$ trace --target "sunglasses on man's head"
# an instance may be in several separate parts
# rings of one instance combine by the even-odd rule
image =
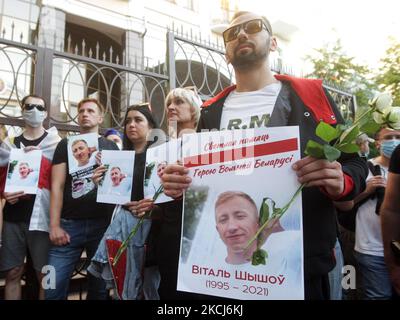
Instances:
[[[263,27],[269,32],[268,28],[262,19],[254,19],[245,22],[241,24],[236,25],[227,29],[223,32],[223,38],[225,43],[235,40],[238,36],[242,28],[248,34],[252,34],[260,32],[263,28]]]
[[[24,107],[24,109],[29,111],[34,109],[35,108],[39,110],[40,111],[46,111],[46,108],[44,106],[36,104],[25,104]]]

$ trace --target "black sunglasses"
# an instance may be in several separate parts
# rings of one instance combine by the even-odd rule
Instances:
[[[34,109],[35,108],[39,110],[40,111],[46,111],[46,108],[44,106],[36,104],[25,104],[24,107],[24,109],[29,111]]]
[[[235,40],[239,34],[242,27],[244,31],[248,34],[252,34],[260,32],[263,28],[263,27],[269,32],[268,28],[262,19],[254,19],[245,22],[241,24],[236,25],[227,29],[223,32],[223,38],[225,43]]]

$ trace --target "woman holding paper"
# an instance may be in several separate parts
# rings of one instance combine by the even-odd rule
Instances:
[[[153,209],[153,199],[144,199],[143,190],[143,183],[146,158],[146,150],[152,144],[147,139],[153,129],[158,127],[153,117],[148,105],[141,104],[129,107],[125,116],[124,125],[124,129],[123,150],[131,150],[135,151],[134,171],[132,184],[131,201],[122,206],[117,206],[114,212],[114,217],[103,238],[88,270],[89,272],[98,277],[104,276],[104,274],[111,274],[110,266],[108,262],[109,258],[109,249],[107,240],[112,240],[120,243],[126,239],[131,231],[139,221],[140,217]],[[111,282],[111,287],[116,287],[116,291],[119,299],[127,300],[136,299],[141,299],[143,290],[146,299],[153,299],[158,298],[157,291],[159,279],[158,274],[153,273],[149,276],[145,275],[144,285],[141,280],[142,276],[142,269],[144,265],[144,246],[147,240],[151,225],[151,219],[146,219],[135,236],[131,240],[128,245],[126,270],[130,270],[130,272],[125,274],[125,270],[123,271],[124,283],[119,286],[114,284],[113,277],[118,278],[115,274],[111,277],[104,280]],[[92,179],[97,186],[107,170],[106,166],[102,165],[95,170]],[[150,279],[152,285],[146,287],[146,280]],[[135,286],[128,286],[129,283]]]
[[[172,300],[193,299],[193,294],[182,292],[176,290],[177,282],[178,265],[181,239],[182,209],[183,200],[177,200],[160,204],[162,211],[162,217],[161,228],[157,240],[157,260],[161,278],[159,290],[160,300],[168,299]],[[187,133],[195,133],[200,114],[200,107],[202,102],[194,87],[190,88],[177,88],[171,91],[167,96],[165,100],[165,110],[167,114],[168,122],[168,130],[170,138],[178,138]]]

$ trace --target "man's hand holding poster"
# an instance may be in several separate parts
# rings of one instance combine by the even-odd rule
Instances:
[[[193,182],[185,194],[184,203],[183,228],[180,255],[178,281],[178,290],[239,299],[304,299],[303,258],[302,214],[301,197],[297,197],[286,212],[278,218],[273,217],[278,208],[282,208],[289,202],[299,186],[295,172],[291,168],[292,164],[300,159],[300,147],[298,127],[278,127],[244,130],[237,130],[185,135],[183,139],[183,160]],[[250,243],[263,223],[269,220],[267,226],[252,243]],[[253,252],[263,253],[254,260]]]
[[[18,149],[13,148],[10,153],[8,169],[6,183],[5,188],[5,192],[14,192],[23,191],[27,194],[36,194],[37,192],[41,163],[42,151],[40,150],[33,150],[28,152]]]

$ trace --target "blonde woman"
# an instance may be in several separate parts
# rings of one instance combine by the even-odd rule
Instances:
[[[160,299],[163,300],[167,299],[174,300],[192,299],[193,295],[189,293],[176,291],[179,254],[181,237],[182,207],[182,199],[169,202],[158,205],[161,207],[163,216],[161,227],[157,236],[156,255],[158,265],[161,278],[159,290]],[[167,116],[169,133],[170,138],[177,138],[182,136],[182,134],[195,132],[199,120],[200,112],[200,107],[202,102],[194,87],[189,88],[177,88],[172,90],[167,96],[165,100],[165,111]]]
[[[165,110],[168,121],[168,134],[170,138],[177,138],[181,136],[185,133],[191,133],[196,131],[196,130],[200,115],[200,107],[202,102],[194,86],[186,88],[177,88],[170,91],[165,100]]]

